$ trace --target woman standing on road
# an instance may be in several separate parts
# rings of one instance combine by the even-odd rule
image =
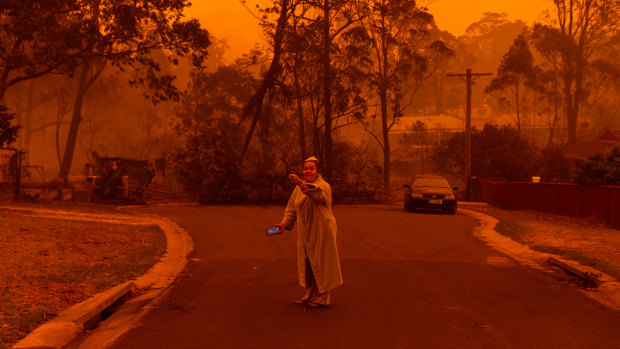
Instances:
[[[286,208],[283,220],[279,225],[282,232],[285,229],[292,230],[294,224],[298,221],[298,232],[297,239],[299,284],[306,289],[306,294],[294,303],[303,304],[316,308],[330,304],[330,290],[343,283],[341,273],[336,243],[336,234],[337,230],[336,221],[331,208],[331,187],[320,175],[318,169],[318,159],[313,156],[304,161],[303,172],[304,181],[294,174],[289,174],[289,181],[296,186],[291,195]]]

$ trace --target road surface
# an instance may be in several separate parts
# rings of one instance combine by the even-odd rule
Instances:
[[[304,294],[297,282],[295,231],[276,236],[266,237],[265,228],[280,221],[284,208],[277,206],[216,206],[167,208],[151,208],[147,212],[171,218],[190,232],[196,246],[186,272],[143,319],[140,325],[121,336],[114,344],[113,348],[620,348],[620,314],[592,300],[573,287],[565,285],[539,271],[523,266],[496,252],[472,236],[477,221],[464,214],[408,213],[396,205],[338,205],[333,208],[338,224],[338,242],[344,285],[332,291],[332,305],[324,309],[312,309],[291,303]]]

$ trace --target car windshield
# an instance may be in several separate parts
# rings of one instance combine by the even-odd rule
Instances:
[[[425,177],[421,177],[414,180],[413,186],[418,187],[427,187],[446,188],[450,188],[450,186],[448,182],[443,178]]]

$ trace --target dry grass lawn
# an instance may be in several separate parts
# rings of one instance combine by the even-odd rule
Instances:
[[[101,213],[110,208],[101,210],[90,207],[70,219],[52,218],[40,214],[35,206],[21,205],[20,210],[0,208],[0,310],[0,348],[8,348],[41,323],[53,318],[59,313],[101,291],[143,274],[154,265],[163,254],[166,246],[165,235],[158,226],[132,225],[130,215],[124,215],[130,224],[108,223],[88,215],[85,211]]]
[[[461,204],[462,207],[482,212],[498,219],[498,223],[495,230],[521,243],[529,245],[533,249],[562,256],[596,268],[608,274],[620,279],[620,230],[600,224],[592,224],[573,218],[532,211],[507,210],[487,205],[473,205]]]

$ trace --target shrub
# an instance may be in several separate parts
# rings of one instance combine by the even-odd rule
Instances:
[[[620,150],[618,147],[614,147],[606,156],[600,153],[595,154],[582,161],[578,162],[574,177],[574,181],[580,184],[595,185],[612,185],[616,186],[620,185]]]
[[[233,204],[243,202],[246,197],[236,156],[226,135],[221,132],[211,134],[203,133],[188,138],[186,144],[172,152],[171,157],[178,180],[189,195],[203,204]]]
[[[16,140],[18,131],[21,126],[13,126],[10,121],[14,119],[14,114],[8,113],[8,109],[4,106],[0,104],[0,148],[7,147]]]
[[[499,126],[486,124],[481,132],[473,128],[471,135],[471,147],[472,151],[471,164],[471,175],[478,177],[502,177],[514,180],[519,180],[531,177],[536,172],[538,161],[536,148],[528,142],[520,137],[516,129],[509,125]],[[464,132],[460,132],[441,142],[435,150],[432,158],[436,168],[443,172],[449,173],[463,177],[465,164],[465,137]]]
[[[563,156],[561,148],[556,146],[552,146],[543,150],[542,149],[539,169],[537,174],[544,180],[571,180],[571,173],[572,166],[571,161]]]

